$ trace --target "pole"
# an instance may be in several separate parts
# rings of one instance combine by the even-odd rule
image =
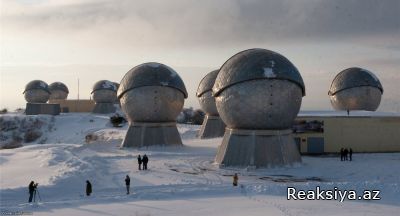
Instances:
[[[78,113],[79,109],[79,94],[80,88],[79,77],[78,80],[78,92],[77,99],[76,110]]]
[[[78,79],[78,102],[79,100],[79,94],[80,88],[79,77]]]

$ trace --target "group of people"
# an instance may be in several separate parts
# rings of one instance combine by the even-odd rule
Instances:
[[[36,193],[38,193],[37,189],[38,183],[36,183],[33,181],[31,181],[28,187],[29,195],[29,202],[35,201]],[[147,167],[149,159],[147,155],[145,153],[142,158],[141,155],[138,155],[138,158],[139,170],[147,170]],[[92,192],[92,185],[90,181],[88,180],[86,180],[86,196],[90,196]],[[127,194],[130,194],[130,179],[129,175],[126,175],[125,180],[125,182]],[[142,166],[143,163],[143,168]]]
[[[346,149],[348,148],[342,148],[340,149],[341,161],[352,161],[352,156],[353,152],[352,148]]]
[[[142,158],[141,155],[138,155],[137,160],[138,158],[138,166],[139,170],[147,170],[147,165],[149,160],[146,154],[144,154]],[[143,163],[143,167],[142,169],[142,165]]]
[[[36,183],[33,181],[31,181],[29,185],[29,202],[35,201],[34,199],[36,195],[38,183]],[[143,170],[147,170],[147,168],[148,158],[146,154],[141,157],[139,154],[138,157],[139,170],[142,170],[142,166],[141,166],[143,163]],[[91,195],[92,191],[92,185],[90,181],[88,180],[86,180],[86,195],[89,196]],[[130,194],[130,179],[129,175],[126,175],[125,180],[125,182],[127,194]],[[236,172],[233,176],[233,186],[238,186],[238,179],[239,181],[238,175]],[[351,161],[351,157],[350,155],[350,159]]]

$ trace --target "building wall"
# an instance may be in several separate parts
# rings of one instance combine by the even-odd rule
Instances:
[[[62,112],[66,107],[68,110],[68,112],[92,112],[93,108],[94,110],[95,102],[92,100],[50,100],[49,103],[55,103],[60,104],[61,110]]]
[[[323,137],[324,147],[324,153],[336,153],[340,151],[340,148],[352,148],[354,152],[400,152],[400,117],[392,116],[388,117],[382,116],[371,116],[361,117],[357,116],[328,117],[308,116],[310,117],[298,117],[297,120],[304,120],[309,121],[316,120],[324,122],[324,133],[318,133],[311,132],[301,133],[295,133],[294,137],[301,140],[300,148],[302,153],[308,153],[309,137]]]

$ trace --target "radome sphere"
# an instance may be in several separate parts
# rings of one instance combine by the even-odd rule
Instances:
[[[34,80],[30,82],[25,86],[25,89],[23,93],[25,98],[28,103],[45,103],[49,100],[50,94],[49,87],[47,83],[41,80]]]
[[[60,82],[55,82],[49,85],[49,90],[51,94],[50,95],[50,99],[63,100],[64,100],[68,97],[69,91],[67,87],[64,83]]]
[[[289,128],[297,115],[301,106],[302,98],[305,94],[305,88],[303,80],[296,67],[287,59],[283,56],[273,51],[262,49],[250,49],[238,53],[226,61],[220,70],[213,87],[213,94],[215,98],[218,112],[221,118],[229,128],[240,129],[284,129]]]
[[[93,100],[97,103],[113,103],[116,99],[116,94],[117,88],[113,82],[106,80],[101,80],[97,82],[96,82],[93,87],[93,91],[91,92],[93,95]]]
[[[217,116],[219,115],[217,109],[215,101],[215,99],[212,94],[212,88],[214,84],[219,71],[220,70],[214,70],[206,75],[200,82],[197,90],[196,95],[197,96],[202,110],[208,115],[213,116]]]
[[[365,69],[360,68],[356,67],[352,67],[344,70],[339,73],[334,79],[329,90],[328,95],[330,96],[331,104],[335,110],[355,110],[376,111],[380,104],[383,92],[383,88],[378,78],[371,72]]]
[[[122,109],[127,116],[129,122],[175,122],[176,118],[182,109],[184,104],[184,99],[187,98],[187,92],[184,83],[178,74],[171,68],[163,64],[152,62],[139,65],[131,69],[121,80],[117,95],[120,100],[121,106]]]

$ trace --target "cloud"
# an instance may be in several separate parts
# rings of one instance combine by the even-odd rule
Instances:
[[[352,37],[362,37],[374,35],[383,35],[400,36],[400,20],[398,16],[400,12],[400,0],[338,0],[334,1],[314,0],[273,0],[269,1],[259,0],[242,1],[238,0],[222,0],[218,1],[210,0],[199,1],[181,0],[157,1],[158,0],[136,1],[127,0],[111,1],[104,0],[96,1],[87,0],[82,2],[78,1],[39,1],[35,4],[30,4],[5,2],[6,6],[13,5],[2,13],[2,24],[13,25],[14,28],[51,31],[71,34],[90,31],[97,33],[99,37],[114,35],[123,40],[139,44],[179,45],[183,46],[240,44],[263,41],[271,41],[279,43],[283,41],[324,40]]]

